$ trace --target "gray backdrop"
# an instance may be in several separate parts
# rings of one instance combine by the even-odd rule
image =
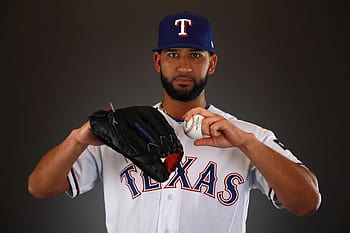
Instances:
[[[278,210],[259,192],[253,190],[248,219],[247,233],[340,232],[341,227],[346,225],[345,219],[349,198],[343,187],[344,168],[346,153],[342,148],[339,109],[347,93],[344,89],[345,67],[344,51],[345,11],[343,2],[287,0],[253,1],[224,0],[162,1],[89,1],[85,0],[57,1],[34,0],[30,1],[3,1],[1,11],[1,46],[4,57],[2,83],[3,125],[5,129],[1,146],[5,149],[1,171],[3,179],[1,197],[3,214],[1,232],[72,233],[80,232],[89,233],[105,232],[103,200],[101,184],[94,190],[74,200],[63,195],[49,200],[37,200],[27,192],[27,178],[41,156],[49,149],[65,138],[73,128],[79,127],[94,110],[106,107],[112,101],[117,108],[133,105],[152,105],[161,100],[161,87],[158,74],[153,70],[151,49],[156,46],[158,22],[166,15],[187,10],[206,16],[213,26],[216,49],[219,57],[217,71],[209,80],[207,94],[209,102],[243,119],[273,130],[277,135],[319,178],[323,201],[319,211],[310,217],[297,217],[284,210]]]

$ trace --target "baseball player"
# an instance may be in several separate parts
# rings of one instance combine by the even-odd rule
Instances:
[[[29,178],[29,191],[35,196],[44,200],[66,192],[72,199],[94,188],[96,182],[103,181],[106,216],[106,226],[109,233],[126,232],[167,232],[176,233],[211,232],[242,233],[246,231],[246,220],[251,189],[259,189],[278,208],[284,208],[297,215],[310,215],[319,208],[320,198],[316,176],[287,148],[277,139],[273,132],[251,123],[241,120],[207,103],[204,90],[208,76],[215,72],[218,57],[215,53],[212,31],[209,22],[203,16],[185,12],[165,17],[160,23],[158,46],[154,51],[154,68],[160,73],[163,86],[163,100],[154,106],[173,129],[183,148],[182,159],[164,182],[156,181],[146,172],[129,159],[101,141],[92,131],[90,122],[86,122],[81,128],[73,130],[65,140],[45,154],[39,162]],[[196,114],[203,115],[202,131],[205,136],[196,140],[189,138],[184,132],[182,124]],[[153,138],[146,132],[142,127],[142,132],[149,138]],[[122,122],[113,118],[115,125]]]

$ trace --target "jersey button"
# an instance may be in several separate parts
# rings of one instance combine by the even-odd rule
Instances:
[[[168,194],[168,199],[171,200],[175,199],[174,198],[174,197],[171,193],[169,196]]]

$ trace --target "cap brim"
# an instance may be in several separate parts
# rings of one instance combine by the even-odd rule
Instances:
[[[174,48],[191,48],[200,50],[204,50],[208,51],[212,53],[215,53],[215,50],[213,49],[208,49],[208,48],[204,46],[202,47],[197,45],[191,44],[172,44],[164,46],[163,46],[153,49],[152,48],[152,52],[161,51],[159,50]]]

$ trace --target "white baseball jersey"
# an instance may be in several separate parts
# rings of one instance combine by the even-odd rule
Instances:
[[[251,188],[258,188],[279,208],[278,204],[274,198],[274,193],[260,173],[240,149],[236,148],[219,148],[204,146],[194,146],[194,141],[185,135],[183,131],[183,122],[178,122],[162,112],[175,131],[184,147],[184,155],[181,163],[166,182],[160,183],[153,180],[127,159],[107,146],[89,146],[76,161],[69,175],[71,189],[68,193],[71,197],[75,197],[92,189],[97,182],[103,181],[106,217],[106,226],[109,233],[133,232],[162,233],[195,233],[199,232],[242,233],[246,231],[246,221],[250,192]],[[256,125],[242,121],[210,105],[208,110],[214,113],[222,115],[240,129],[254,134],[260,141],[296,163],[301,163],[295,156],[278,141],[273,133]]]

